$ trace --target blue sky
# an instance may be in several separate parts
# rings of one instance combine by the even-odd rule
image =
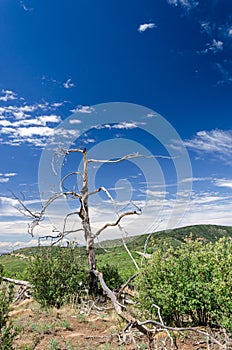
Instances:
[[[117,211],[128,210],[130,201],[144,210],[142,216],[125,221],[124,226],[129,235],[172,227],[204,223],[232,225],[231,213],[232,205],[232,129],[231,124],[232,98],[232,4],[230,0],[178,0],[88,1],[2,0],[0,4],[0,33],[1,37],[0,78],[0,242],[0,251],[35,243],[38,235],[50,232],[56,227],[62,226],[62,218],[65,212],[74,208],[79,203],[58,201],[50,210],[48,219],[43,222],[44,228],[36,227],[34,239],[27,234],[28,219],[14,207],[18,205],[11,192],[13,192],[33,210],[41,208],[40,189],[50,195],[57,181],[43,163],[50,149],[46,143],[54,149],[64,143],[73,141],[77,147],[86,147],[92,157],[114,159],[129,153],[139,152],[145,156],[118,164],[94,164],[91,174],[94,179],[93,186],[105,186],[117,204]],[[115,205],[104,192],[92,199],[91,210],[93,229],[97,230],[106,221],[116,220]],[[81,166],[81,159],[72,155],[68,159],[58,158],[56,166],[60,167],[60,176]],[[103,239],[121,236],[121,231],[111,229],[102,235]],[[69,226],[77,228],[80,223],[73,219]],[[82,233],[75,235],[78,242],[82,241]],[[74,186],[74,177],[68,185]],[[159,159],[150,156],[159,155]]]

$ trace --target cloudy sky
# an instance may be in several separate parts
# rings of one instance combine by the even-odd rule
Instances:
[[[76,209],[79,202],[60,200],[52,207],[42,227],[35,227],[35,237],[28,236],[27,229],[30,219],[23,216],[15,196],[34,212],[41,209],[41,197],[45,200],[58,189],[61,178],[71,171],[81,171],[81,155],[63,156],[61,150],[73,143],[77,147],[86,147],[90,158],[107,159],[117,159],[127,154],[141,153],[144,157],[128,159],[118,164],[92,163],[90,173],[92,190],[102,185],[107,189],[92,199],[90,211],[92,216],[93,230],[97,230],[105,221],[114,221],[118,214],[124,210],[139,207],[144,212],[141,216],[128,220],[122,225],[128,234],[142,233],[172,227],[204,223],[232,225],[232,127],[231,122],[232,98],[232,4],[230,0],[140,0],[126,1],[47,0],[1,0],[0,5],[0,30],[1,40],[0,75],[0,251],[35,243],[38,236],[62,229],[62,219],[65,213]],[[76,174],[67,180],[66,186],[80,190],[81,175]],[[102,238],[111,238],[121,235],[120,231],[111,229],[103,234]],[[73,217],[67,225],[73,230],[78,229],[79,221]],[[78,242],[82,242],[82,231],[75,235]],[[51,148],[57,157],[51,157]]]

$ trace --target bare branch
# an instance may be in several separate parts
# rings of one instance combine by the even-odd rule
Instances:
[[[111,223],[107,223],[100,229],[94,234],[94,238],[95,238],[100,235],[100,233],[104,230],[109,227],[117,226],[120,222],[122,218],[130,215],[140,215],[141,213],[142,212],[132,211],[130,212],[126,212],[120,215],[116,221],[117,222]]]
[[[118,159],[114,160],[104,160],[90,159],[89,158],[88,163],[117,163],[127,159],[131,159],[135,158],[142,157],[142,155],[138,153],[134,153],[136,154],[130,154]]]
[[[79,211],[75,211],[75,212],[68,213],[64,219],[63,229],[62,233],[64,234],[65,232],[66,224],[69,217],[73,215],[78,215],[79,217],[80,212]]]
[[[44,218],[45,213],[47,208],[57,199],[64,196],[68,196],[70,195],[72,196],[80,199],[81,197],[82,196],[74,191],[68,191],[66,192],[56,193],[47,200],[43,206],[40,212],[34,212],[34,213],[28,208],[27,208],[21,200],[15,196],[15,197],[19,202],[25,211],[25,212],[29,214],[28,216],[32,217],[33,219],[32,223],[29,225],[28,226],[28,233],[32,235],[33,237],[33,233],[34,229]],[[20,210],[19,207],[18,210]]]
[[[65,189],[64,182],[65,180],[71,176],[76,175],[80,175],[83,179],[83,175],[82,173],[78,171],[73,171],[75,172],[72,172],[68,174],[65,176],[64,177],[61,181],[60,184],[60,190],[62,193],[62,189],[68,190],[67,189],[66,187]]]
[[[121,287],[117,294],[117,298],[120,298],[121,294],[122,294],[124,289],[128,286],[130,282],[134,280],[138,275],[138,273],[137,273],[133,275],[121,286]]]
[[[28,216],[33,218],[37,218],[41,215],[39,213],[35,212],[33,212],[27,207],[26,206],[20,198],[15,195],[15,193],[11,192],[15,199],[18,201],[22,208],[18,207],[15,208],[20,212],[24,214],[22,215]]]
[[[10,278],[4,277],[2,277],[2,280],[18,285],[25,286],[29,288],[33,287],[32,286],[28,281],[18,280]]]
[[[102,288],[106,293],[111,300],[113,304],[116,311],[120,314],[122,309],[124,306],[120,304],[117,300],[115,295],[108,287],[105,282],[103,278],[103,274],[97,270],[92,270],[92,271],[97,278],[98,278]]]
[[[134,326],[138,326],[136,325],[143,326],[148,324],[152,324],[160,327],[167,330],[175,331],[179,332],[184,331],[189,331],[197,333],[205,336],[211,339],[211,341],[217,344],[222,348],[220,349],[226,349],[226,345],[223,345],[216,339],[211,335],[209,333],[199,330],[195,328],[190,327],[184,328],[184,327],[182,328],[167,326],[159,322],[158,322],[151,319],[150,320],[146,320],[141,322],[140,321],[136,321],[134,324]]]
[[[156,158],[167,159],[171,160],[174,158],[169,156],[155,155],[148,156],[138,153],[139,152],[133,154],[129,154],[125,156],[118,159],[112,160],[104,160],[90,159],[89,158],[88,163],[118,163],[124,160],[130,159],[143,157],[143,158],[147,159]]]
[[[73,149],[63,150],[63,152],[67,155],[70,153],[83,153],[81,154],[86,153],[86,148],[82,149],[84,150],[80,149]]]
[[[100,187],[94,191],[88,193],[88,196],[98,193],[103,189]]]

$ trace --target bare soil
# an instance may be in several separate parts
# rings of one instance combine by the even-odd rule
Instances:
[[[19,333],[16,338],[14,345],[16,350],[30,350],[34,349],[39,350],[88,350],[103,349],[107,350],[122,349],[130,350],[135,349],[149,349],[147,339],[135,330],[131,333],[128,331],[124,333],[124,340],[122,332],[126,325],[123,321],[118,318],[114,311],[102,312],[93,309],[88,313],[84,310],[80,308],[76,309],[68,306],[61,308],[63,309],[42,310],[37,303],[30,299],[20,303],[14,307],[10,314],[10,318],[19,329]],[[205,349],[212,350],[221,350],[220,346],[208,343],[204,337],[191,333],[180,333],[175,335],[176,339],[172,347],[166,332],[161,331],[154,334],[154,339],[155,349],[159,350],[166,349],[193,350],[201,350]]]

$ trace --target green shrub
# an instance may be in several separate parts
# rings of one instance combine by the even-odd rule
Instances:
[[[9,350],[13,349],[13,341],[17,333],[9,319],[8,315],[10,307],[10,303],[12,302],[13,298],[13,287],[12,285],[8,287],[4,284],[2,282],[3,265],[0,265],[0,349],[3,350]]]
[[[107,286],[112,290],[113,290],[120,287],[121,286],[123,282],[122,278],[119,273],[117,267],[109,264],[108,263],[100,267],[100,271],[102,272],[104,280]]]
[[[160,307],[162,316],[164,320],[167,324],[174,324],[177,326],[182,326],[186,324],[199,325],[215,325],[226,328],[227,330],[232,331],[232,323],[231,319],[232,311],[232,244],[230,240],[226,239],[222,239],[215,243],[211,243],[205,244],[188,239],[187,241],[175,249],[171,248],[159,249],[153,254],[153,257],[146,266],[140,272],[136,283],[139,291],[139,296],[138,303],[141,309],[145,310],[144,316],[148,316],[153,303]],[[156,308],[152,308],[153,317],[157,317]]]
[[[40,253],[35,256],[27,270],[28,279],[34,287],[33,290],[33,297],[44,307],[50,307],[54,306],[58,308],[62,306],[64,303],[68,302],[71,296],[79,293],[82,289],[86,287],[87,276],[87,272],[83,263],[74,248],[70,247],[66,248],[58,247],[51,247],[53,248],[41,249]]]

